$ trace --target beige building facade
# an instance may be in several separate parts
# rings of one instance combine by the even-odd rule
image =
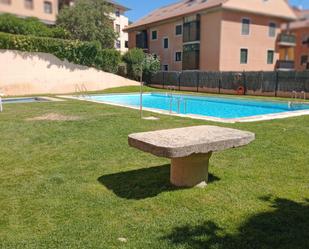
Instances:
[[[74,0],[0,0],[0,13],[8,13],[13,14],[20,17],[36,17],[45,23],[50,24],[55,24],[59,9],[65,5],[72,6],[74,5]],[[125,16],[125,12],[129,10],[127,7],[123,6],[112,0],[107,0],[114,8],[114,12],[110,14],[114,21],[113,23],[115,31],[120,35],[115,43],[115,48],[123,53],[128,50],[128,34],[122,30],[127,27],[129,23],[129,19]]]
[[[132,24],[126,29],[129,33],[129,48],[139,47],[150,53],[154,54],[160,57],[163,70],[175,71],[186,70],[225,71],[271,71],[275,69],[289,70],[293,65],[285,62],[284,54],[294,50],[295,40],[289,31],[282,31],[281,27],[283,23],[290,22],[296,19],[296,15],[285,0],[270,0],[266,1],[256,0],[245,1],[241,0],[187,0],[155,10],[146,17]]]
[[[58,13],[58,7],[59,5],[58,0],[0,0],[0,13],[8,13],[13,14],[20,17],[36,17],[42,21],[43,22],[49,24],[54,24],[56,20],[56,17]]]

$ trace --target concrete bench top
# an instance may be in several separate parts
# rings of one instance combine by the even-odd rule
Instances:
[[[255,139],[255,134],[250,132],[237,130],[235,129],[203,125],[205,126],[199,126],[180,128],[147,132],[137,133],[129,135],[128,141],[130,146],[155,155],[160,157],[175,158],[186,157],[195,154],[205,154],[211,152],[221,151],[229,148],[233,148],[246,145]]]

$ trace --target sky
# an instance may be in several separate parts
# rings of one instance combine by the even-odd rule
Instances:
[[[153,10],[159,7],[170,4],[174,2],[177,2],[177,0],[118,0],[116,1],[127,7],[131,9],[131,10],[127,12],[127,16],[129,17],[130,21],[135,21],[142,17],[146,15]],[[291,5],[300,6],[309,9],[309,0],[290,0]],[[245,1],[251,1],[249,0],[242,0]]]

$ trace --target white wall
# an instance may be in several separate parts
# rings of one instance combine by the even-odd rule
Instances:
[[[107,88],[131,85],[139,85],[139,83],[119,76],[114,74],[108,73],[84,66],[76,65],[75,64],[60,60],[56,57],[50,54],[42,53],[30,53],[11,50],[0,50],[0,91],[6,95],[21,95],[61,93],[72,93],[76,91],[76,86],[85,85],[88,91],[102,90]]]

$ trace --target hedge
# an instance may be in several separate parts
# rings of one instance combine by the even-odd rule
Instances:
[[[41,52],[53,54],[57,57],[62,60],[67,60],[70,62],[91,67],[94,67],[101,70],[114,73],[118,71],[118,66],[121,60],[121,56],[119,52],[114,49],[101,49],[100,43],[92,42],[83,42],[75,40],[68,40],[33,36],[17,35],[9,34],[0,32],[0,49],[7,49],[23,51],[30,52]]]
[[[25,18],[20,18],[10,14],[0,14],[0,32],[11,33],[11,34],[32,35],[42,37],[47,37],[67,39],[70,37],[70,33],[61,27],[57,27],[49,26],[43,23],[38,19],[33,17]]]

